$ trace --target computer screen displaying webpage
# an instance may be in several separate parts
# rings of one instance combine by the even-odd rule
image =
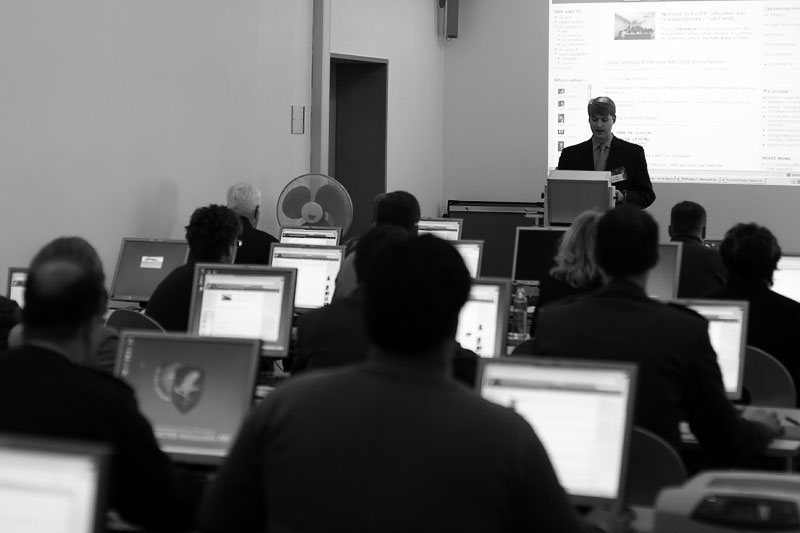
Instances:
[[[335,282],[343,259],[344,247],[294,247],[282,245],[273,245],[272,251],[271,266],[297,269],[297,278],[294,304],[296,308],[309,309],[319,308],[330,303],[335,287]]]
[[[570,495],[614,499],[619,493],[626,434],[629,429],[628,406],[631,384],[629,372],[617,370],[600,370],[538,365],[503,364],[501,360],[486,361],[481,381],[481,393],[484,398],[515,410],[529,422],[546,449],[561,484]]]
[[[480,270],[480,264],[482,247],[482,243],[478,242],[454,242],[454,245],[462,257],[469,272],[471,277],[475,278],[479,276]]]
[[[461,219],[421,219],[418,223],[418,234],[432,234],[442,239],[454,241],[459,239],[461,234]]]
[[[339,236],[340,230],[331,228],[306,228],[301,227],[297,228],[281,228],[280,244],[301,244],[327,246],[335,246],[339,244]]]
[[[708,321],[708,330],[711,344],[717,356],[717,361],[721,371],[724,384],[727,394],[739,396],[741,392],[744,348],[745,306],[738,304],[707,304],[690,302],[686,305],[705,317]]]
[[[644,146],[652,182],[678,183],[774,185],[800,185],[800,35],[800,4],[795,0],[645,0],[630,2],[595,0],[550,0],[549,35],[548,167],[555,169],[562,149],[590,138],[586,103],[596,96],[608,96],[617,104],[617,120],[613,130],[615,136]]]
[[[494,357],[504,355],[496,352],[499,335],[505,335],[506,331],[498,331],[499,313],[509,313],[508,309],[501,309],[501,285],[473,283],[468,301],[462,308],[460,313],[456,339],[462,347],[471,350],[481,357]]]
[[[796,255],[785,255],[779,260],[777,268],[773,275],[773,283],[772,290],[780,294],[796,301],[800,302],[800,256]]]
[[[27,271],[11,271],[9,274],[9,281],[8,298],[15,301],[19,306],[20,308],[24,308],[25,298],[25,288],[27,277]]]

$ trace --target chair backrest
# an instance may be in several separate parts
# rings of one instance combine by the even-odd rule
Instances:
[[[645,429],[638,427],[634,427],[631,435],[631,439],[626,482],[626,504],[647,507],[653,507],[658,494],[663,488],[683,485],[687,478],[687,471],[680,456],[669,443],[657,435]]]
[[[784,365],[772,355],[758,348],[748,345],[746,349],[743,382],[744,388],[749,394],[751,404],[761,406],[784,407],[794,408],[796,406],[797,396],[796,388],[791,375]]]
[[[137,311],[126,309],[119,309],[112,311],[106,322],[106,326],[113,328],[119,331],[128,330],[154,330],[164,332],[164,328],[153,319]]]

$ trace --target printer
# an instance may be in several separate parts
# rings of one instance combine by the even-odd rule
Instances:
[[[656,501],[653,528],[653,533],[723,533],[800,532],[800,475],[759,472],[731,471],[709,471],[697,475],[680,487],[663,489]]]

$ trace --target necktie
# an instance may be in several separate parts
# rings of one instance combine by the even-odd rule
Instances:
[[[603,160],[604,151],[605,147],[604,145],[599,145],[595,151],[594,166],[596,171],[600,171],[604,170],[605,164]]]

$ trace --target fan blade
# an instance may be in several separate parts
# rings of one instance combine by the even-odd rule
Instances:
[[[346,210],[347,208],[345,200],[343,199],[339,189],[330,185],[324,185],[317,190],[315,198],[316,202],[322,206],[323,210],[337,221],[341,221],[347,214]]]
[[[282,202],[281,209],[285,216],[294,219],[298,219],[302,218],[302,209],[305,204],[311,200],[311,192],[306,186],[299,186],[287,192]]]

